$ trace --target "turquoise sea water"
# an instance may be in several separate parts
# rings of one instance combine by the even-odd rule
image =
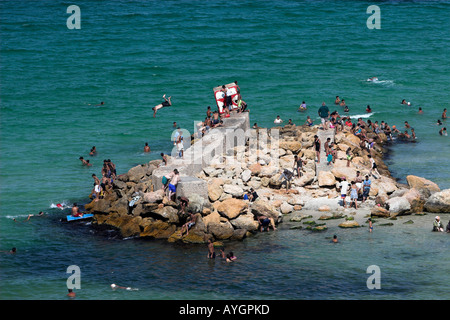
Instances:
[[[450,1],[407,2],[397,1],[376,2],[381,11],[381,30],[369,30],[366,25],[368,1],[243,1],[227,3],[216,1],[76,1],[81,10],[81,30],[69,30],[66,25],[68,3],[63,1],[0,1],[0,76],[1,83],[0,179],[0,250],[18,249],[16,256],[1,254],[0,299],[65,299],[68,265],[79,265],[82,271],[82,288],[78,293],[79,299],[272,299],[449,299],[449,267],[448,236],[432,234],[426,224],[381,228],[370,237],[364,229],[341,232],[345,240],[338,247],[328,245],[327,234],[314,234],[282,228],[277,233],[263,235],[230,245],[244,262],[230,266],[201,259],[206,253],[204,246],[187,247],[157,242],[112,239],[83,225],[73,228],[58,221],[65,213],[53,207],[57,203],[85,203],[92,186],[91,173],[99,175],[103,159],[112,159],[119,174],[138,164],[158,158],[159,152],[169,152],[173,121],[192,132],[194,120],[203,120],[208,104],[215,108],[212,87],[238,80],[243,98],[249,105],[251,121],[261,126],[271,126],[276,115],[302,125],[308,115],[317,118],[317,109],[323,101],[332,106],[336,94],[347,101],[352,116],[364,115],[368,103],[373,110],[370,120],[386,121],[399,127],[407,120],[416,131],[418,143],[393,143],[387,162],[393,175],[403,182],[409,173],[436,181],[441,189],[450,188],[450,139],[439,135],[436,123],[445,107],[449,110],[450,66]],[[378,264],[388,274],[382,290],[367,290],[365,269],[371,264]],[[154,119],[151,108],[162,101],[162,94],[172,96],[173,107],[161,109]],[[49,214],[46,218],[35,218],[29,223],[15,223],[12,218],[23,219],[42,210]],[[131,293],[109,291],[110,283],[140,288]],[[309,107],[305,114],[295,111],[304,99]],[[80,155],[94,163],[90,168],[80,166]],[[142,153],[144,142],[149,142],[152,153]],[[95,144],[99,155],[90,158],[89,151]],[[376,75],[380,81],[376,84],[365,80]],[[403,98],[412,103],[410,107],[399,104]],[[423,107],[424,114],[418,115],[418,107]],[[105,106],[94,106],[103,101]]]

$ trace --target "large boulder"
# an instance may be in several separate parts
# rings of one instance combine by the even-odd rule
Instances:
[[[424,178],[412,175],[408,175],[406,178],[408,184],[410,188],[414,188],[420,191],[420,190],[425,189],[429,191],[430,195],[441,191],[437,184],[431,181]]]
[[[146,167],[142,166],[141,164],[130,169],[127,174],[129,181],[137,183],[143,178],[145,177],[147,172]]]
[[[161,190],[156,190],[158,191],[144,193],[143,200],[143,202],[147,203],[162,202],[164,198],[165,194],[164,195],[164,190],[160,189]]]
[[[320,171],[318,177],[318,182],[320,187],[331,187],[335,186],[336,182],[336,180],[334,176],[331,172],[327,171]]]
[[[238,198],[243,196],[244,192],[244,191],[240,186],[236,185],[229,184],[225,184],[223,187],[224,192]]]
[[[344,166],[336,166],[336,163],[335,165],[331,171],[335,178],[340,179],[343,177],[344,177],[349,181],[355,177],[357,169],[351,166],[350,167]]]
[[[299,179],[297,176],[292,180],[292,184],[295,186],[302,187],[312,183],[315,177],[315,172],[310,171],[306,171]]]
[[[279,169],[280,168],[273,166],[269,165],[267,166],[263,166],[259,175],[261,177],[269,177],[269,178],[273,176],[278,173]]]
[[[262,169],[262,168],[261,164],[257,163],[255,163],[249,166],[248,167],[248,168],[251,172],[252,175],[256,175],[256,176],[260,174]]]
[[[211,201],[214,202],[220,199],[221,196],[223,192],[223,188],[222,185],[224,184],[223,180],[218,178],[214,178],[208,182],[208,196]]]
[[[165,206],[163,207],[152,211],[152,212],[162,219],[161,220],[170,222],[171,223],[175,223],[175,224],[179,222],[178,212],[179,211],[171,206]]]
[[[429,212],[438,213],[450,213],[450,189],[445,189],[445,190],[438,192],[437,192],[430,196],[426,202],[425,201],[424,207],[425,211]]]
[[[289,141],[285,140],[281,140],[279,143],[279,148],[292,151],[294,153],[298,153],[302,148],[302,143],[296,140]]]
[[[424,196],[417,189],[413,188],[404,193],[403,196],[406,200],[407,199],[410,204],[411,208],[411,212],[422,212],[426,200]]]
[[[233,236],[234,230],[233,226],[232,225],[229,221],[225,219],[220,219],[222,220],[218,223],[209,223],[207,228],[207,232],[212,235],[213,235],[215,239],[219,240],[223,240],[228,239]]]
[[[347,220],[347,221],[340,223],[338,226],[342,228],[356,228],[361,226],[355,221],[353,220]]]
[[[252,173],[252,171],[248,169],[244,170],[241,174],[241,178],[243,182],[247,182],[251,179]]]
[[[381,179],[372,179],[373,185],[377,187],[380,193],[386,194],[389,195],[398,190],[397,186],[394,180],[393,179],[382,176]]]
[[[189,203],[187,209],[188,212],[197,213],[202,212],[205,205],[205,199],[200,195],[195,193],[193,194],[192,194],[188,197],[189,201]]]
[[[277,210],[265,200],[258,198],[256,201],[251,204],[251,212],[256,215],[264,215],[277,221],[279,214]]]
[[[168,239],[169,242],[181,241],[185,243],[205,243],[209,237],[207,233],[207,229],[204,223],[200,213],[197,213],[196,216],[197,218],[196,223],[189,231],[187,236],[185,232],[182,236],[180,230],[173,233]]]
[[[248,207],[248,203],[246,201],[233,198],[230,198],[223,201],[216,206],[216,209],[219,214],[229,219],[233,219],[237,217],[242,213],[247,211]]]
[[[293,211],[294,211],[294,206],[287,203],[288,202],[283,202],[280,207],[280,210],[282,214],[287,214]]]
[[[146,225],[143,230],[140,234],[140,237],[147,237],[157,239],[167,239],[175,232],[176,228],[176,226],[167,222],[161,221],[162,220],[157,220],[153,222]]]
[[[371,216],[383,217],[387,218],[390,217],[390,214],[388,210],[380,206],[376,206],[371,209]]]
[[[233,226],[234,228],[239,229],[244,229],[248,231],[254,231],[258,229],[258,222],[254,219],[254,215],[252,213],[248,213],[246,214],[242,214],[240,215],[235,219],[230,220],[230,222]]]
[[[406,198],[402,197],[394,197],[390,199],[385,202],[389,205],[389,211],[391,212],[391,216],[394,217],[398,215],[402,215],[407,214],[411,212],[411,206],[409,202]]]
[[[111,204],[111,202],[105,199],[100,199],[97,201],[94,200],[89,203],[85,205],[85,209],[90,212],[93,213],[106,213],[110,212]]]

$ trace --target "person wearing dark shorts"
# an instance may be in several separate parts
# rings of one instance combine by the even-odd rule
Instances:
[[[164,101],[160,104],[159,104],[152,108],[152,109],[154,112],[153,117],[156,117],[156,112],[160,109],[164,107],[167,107],[172,105],[171,101],[171,97],[170,96],[167,100],[165,94],[163,95]]]

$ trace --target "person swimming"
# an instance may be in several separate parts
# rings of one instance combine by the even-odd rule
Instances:
[[[378,81],[378,78],[376,77],[371,77],[366,80],[370,82],[377,81]]]
[[[404,98],[401,103],[402,104],[410,106],[412,104],[410,102],[406,102],[406,101]]]
[[[300,106],[299,105],[298,111],[303,111],[307,110],[306,104],[304,100]]]

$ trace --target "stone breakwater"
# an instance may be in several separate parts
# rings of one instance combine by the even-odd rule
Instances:
[[[369,173],[370,163],[367,150],[363,148],[358,137],[347,131],[335,133],[334,138],[337,159],[325,169],[316,174],[314,137],[320,129],[316,126],[312,127],[283,126],[270,129],[252,129],[242,144],[210,153],[210,161],[201,163],[197,170],[191,170],[188,175],[181,175],[181,182],[187,183],[181,194],[190,199],[186,213],[180,213],[178,201],[169,199],[160,186],[161,172],[167,172],[178,166],[186,165],[182,160],[172,158],[166,168],[160,166],[162,161],[156,160],[131,168],[127,173],[119,175],[103,198],[86,204],[85,209],[94,214],[93,225],[113,227],[120,231],[122,237],[137,237],[153,239],[165,239],[170,242],[203,243],[208,241],[241,240],[259,231],[258,216],[263,215],[272,219],[278,225],[285,219],[296,222],[312,218],[323,221],[330,219],[343,219],[339,226],[345,228],[362,226],[370,216],[394,219],[400,215],[421,214],[425,212],[450,212],[450,189],[441,191],[435,183],[417,176],[408,176],[406,185],[400,184],[392,177],[383,161],[385,135],[381,133],[377,135],[368,129],[367,136],[377,141],[371,153],[381,175],[377,179],[371,178],[372,184],[367,201],[358,203],[358,209],[342,207],[339,185],[343,177],[352,182],[359,170],[362,177]],[[305,161],[301,176],[294,176],[288,190],[283,182],[282,172],[285,168],[293,171],[295,154]],[[181,227],[188,219],[190,212],[197,216],[196,222],[187,235],[181,235]],[[326,223],[310,222],[308,229],[316,231],[327,230]],[[255,202],[244,200],[244,196],[252,187],[259,196]],[[349,147],[354,155],[348,167],[345,152]],[[132,207],[128,205],[135,196],[140,197]],[[252,134],[259,139],[249,139]],[[195,187],[189,187],[192,181]]]

